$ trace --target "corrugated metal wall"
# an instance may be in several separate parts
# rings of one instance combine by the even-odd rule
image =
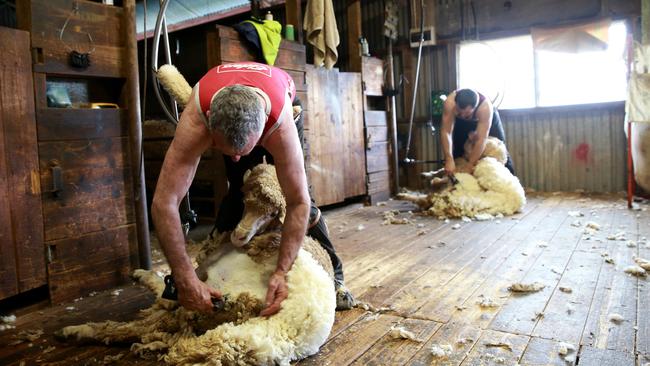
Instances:
[[[501,113],[506,133],[507,145],[515,163],[517,175],[525,186],[544,191],[570,191],[578,189],[599,192],[611,192],[624,190],[626,179],[626,141],[623,128],[624,114],[623,102],[601,105],[520,111],[505,111]]]
[[[543,191],[573,191],[579,189],[591,192],[615,192],[625,190],[626,178],[626,140],[623,129],[624,113],[623,103],[609,103],[611,104],[501,111],[500,115],[505,129],[507,146],[514,162],[516,173],[524,186]],[[439,134],[432,135],[428,126],[421,124],[415,124],[412,151],[417,159],[428,160],[437,159]],[[404,177],[403,185],[413,188],[423,188],[417,176],[419,172],[437,169],[435,164],[425,164],[409,169],[408,177]]]

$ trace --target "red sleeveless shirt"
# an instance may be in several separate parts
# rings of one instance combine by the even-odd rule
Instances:
[[[210,108],[210,104],[213,97],[218,91],[227,86],[238,85],[250,86],[258,89],[266,101],[267,111],[267,119],[260,142],[278,128],[281,122],[278,120],[285,103],[285,95],[289,95],[291,100],[295,99],[296,89],[292,78],[284,71],[276,67],[254,62],[236,62],[217,66],[207,72],[195,86],[195,97],[205,123],[207,124],[207,112]]]

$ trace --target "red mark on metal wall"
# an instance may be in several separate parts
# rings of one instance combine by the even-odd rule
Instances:
[[[586,143],[582,143],[577,146],[577,147],[573,152],[574,158],[580,162],[587,164],[590,162],[590,145]]]

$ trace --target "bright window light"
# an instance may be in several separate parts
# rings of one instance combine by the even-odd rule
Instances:
[[[521,36],[490,41],[465,43],[460,45],[459,66],[459,88],[472,88],[482,93],[492,100],[503,100],[499,105],[500,109],[529,108],[535,106],[535,92],[534,65],[532,40],[530,36]]]
[[[531,35],[478,42],[463,43],[459,46],[458,77],[459,88],[473,88],[495,101],[500,109],[510,109],[531,108],[537,106],[552,106],[608,102],[625,100],[627,84],[624,56],[627,33],[624,21],[613,21],[609,29],[608,46],[607,50],[576,53],[569,53],[545,51],[534,51]]]
[[[607,50],[576,53],[569,53],[542,51],[537,51],[539,94],[539,106],[549,106],[597,103],[625,100],[627,84],[626,79],[626,65],[624,59],[626,36],[626,28],[624,22],[613,22],[609,29],[608,46]]]

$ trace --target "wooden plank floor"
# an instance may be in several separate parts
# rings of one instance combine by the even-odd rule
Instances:
[[[326,212],[332,239],[343,261],[347,285],[360,300],[378,307],[391,307],[387,312],[375,313],[360,309],[338,312],[330,338],[318,354],[302,361],[299,365],[587,365],[644,365],[650,362],[650,287],[647,278],[637,278],[623,272],[636,255],[650,260],[650,213],[648,204],[640,204],[641,210],[627,210],[622,196],[577,194],[532,195],[523,213],[497,220],[480,222],[444,221],[408,213],[414,207],[407,202],[389,201],[386,205],[369,207],[352,206]],[[62,326],[92,320],[129,319],[152,302],[152,297],[139,287],[130,284],[116,297],[108,291],[78,301],[18,315],[17,329],[0,333],[0,365],[41,364],[104,364],[108,356],[123,355],[115,364],[157,364],[156,360],[141,360],[129,354],[128,347],[65,344],[53,339],[52,333]],[[511,294],[507,288],[513,282],[539,282],[546,286],[541,291],[525,295]],[[413,223],[404,225],[383,225],[383,212],[396,209]],[[44,329],[44,335],[36,340],[16,344],[18,332],[31,329]],[[392,339],[390,329],[397,325],[413,332],[419,341]],[[449,344],[453,350],[444,358],[434,358],[430,348]],[[575,345],[566,362],[558,353],[563,342]],[[600,224],[600,231],[585,235],[585,224],[590,221]],[[624,321],[617,323],[610,321],[610,314],[623,315]],[[481,308],[478,303],[489,298],[494,306]],[[583,217],[570,216],[569,211],[579,211]]]

